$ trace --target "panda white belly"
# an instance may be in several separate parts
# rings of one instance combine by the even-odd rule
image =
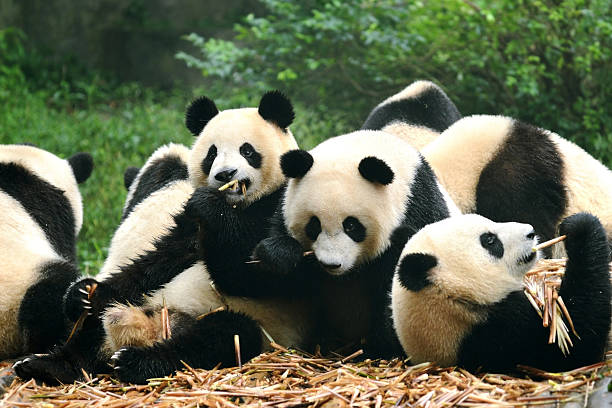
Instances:
[[[3,263],[0,269],[0,287],[2,291],[0,298],[0,327],[2,331],[0,338],[0,350],[6,350],[6,356],[0,355],[0,359],[22,352],[21,337],[19,333],[17,319],[21,302],[28,288],[34,284],[39,278],[38,269],[43,263],[62,259],[59,255],[55,252],[41,228],[30,216],[19,202],[5,193],[0,193],[0,213],[4,215],[0,225],[0,255],[3,259]]]

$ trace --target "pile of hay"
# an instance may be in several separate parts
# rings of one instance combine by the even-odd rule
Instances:
[[[208,370],[194,369],[186,365],[184,370],[171,377],[153,379],[145,386],[123,384],[108,376],[92,377],[86,374],[86,381],[57,387],[39,386],[33,381],[24,382],[15,380],[0,400],[0,406],[23,407],[139,407],[143,406],[160,407],[234,407],[247,405],[261,407],[271,406],[278,407],[311,406],[330,408],[350,406],[361,407],[383,407],[406,406],[435,408],[457,406],[474,407],[545,405],[550,406],[572,401],[586,407],[594,390],[608,384],[612,375],[612,351],[603,362],[560,374],[548,373],[528,367],[521,367],[523,378],[494,374],[474,375],[460,368],[441,368],[429,363],[410,366],[401,360],[351,362],[362,353],[358,352],[348,357],[326,358],[292,350],[273,344],[274,351],[262,354],[241,367]],[[563,273],[565,262],[558,260],[546,260],[540,262],[533,272],[541,273],[542,278]],[[606,392],[606,399],[612,402],[612,394]]]
[[[399,360],[350,362],[345,358],[326,359],[275,346],[275,351],[262,354],[241,367],[209,370],[193,369],[187,366],[185,370],[167,378],[151,379],[148,385],[142,386],[127,385],[105,376],[94,378],[87,377],[87,381],[56,387],[39,386],[33,381],[23,382],[16,380],[1,400],[0,406],[36,407],[134,407],[138,406],[167,407],[199,406],[216,407],[257,406],[292,407],[296,406],[339,407],[349,406],[370,407],[412,406],[417,407],[548,405],[558,402],[577,401],[586,406],[591,392],[612,376],[612,355],[604,362],[561,374],[552,374],[524,367],[526,378],[492,374],[474,375],[462,369],[437,367],[429,363],[410,366]]]

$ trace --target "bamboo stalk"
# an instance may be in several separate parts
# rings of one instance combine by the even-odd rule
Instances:
[[[562,235],[560,236],[552,239],[539,244],[532,248],[532,251],[535,252],[537,251],[553,245],[566,239],[567,237],[566,235]]]

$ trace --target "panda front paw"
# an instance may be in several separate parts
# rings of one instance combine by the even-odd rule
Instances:
[[[86,312],[90,315],[98,316],[110,302],[112,298],[112,291],[108,285],[91,278],[84,278],[72,284],[67,290],[64,296],[64,312],[66,317],[72,322],[76,322],[82,314]]]
[[[577,213],[564,219],[560,225],[559,230],[561,235],[566,235],[567,237],[564,243],[568,257],[572,258],[584,256],[586,249],[596,247],[594,245],[607,243],[606,233],[598,218],[588,213]]]
[[[293,238],[288,236],[280,236],[278,237],[270,237],[263,240],[255,247],[253,254],[253,258],[259,261],[259,265],[264,269],[280,274],[288,274],[294,271],[303,258],[303,248],[299,242]]]
[[[208,228],[219,223],[220,216],[226,212],[231,210],[231,207],[228,205],[222,192],[218,191],[218,189],[210,187],[201,187],[196,189],[188,201],[185,206],[185,213],[187,217],[197,220]]]
[[[173,373],[177,369],[172,365],[165,361],[151,348],[128,347],[121,349],[114,353],[111,359],[114,369],[114,375],[122,382],[137,384],[148,384],[148,379],[164,377]]]

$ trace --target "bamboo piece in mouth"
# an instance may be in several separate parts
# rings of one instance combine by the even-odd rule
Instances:
[[[218,191],[223,191],[231,187],[233,187],[240,182],[236,179],[234,179],[229,182],[218,188]]]
[[[555,244],[562,241],[566,239],[567,237],[566,235],[562,235],[560,236],[552,239],[539,244],[532,248],[532,252],[536,252],[537,251]]]

